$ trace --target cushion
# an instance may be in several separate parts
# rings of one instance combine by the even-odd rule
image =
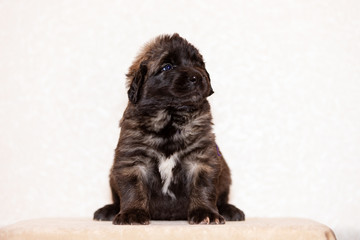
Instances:
[[[227,222],[223,225],[190,225],[185,221],[151,221],[150,225],[114,225],[110,222],[100,222],[89,219],[81,218],[55,218],[51,219],[38,219],[22,221],[11,225],[0,228],[0,239],[5,240],[58,240],[56,239],[96,240],[119,239],[124,240],[128,239],[161,240],[178,240],[187,240],[198,239],[215,240],[224,239],[229,240],[233,239],[250,240],[311,240],[335,240],[336,238],[332,230],[328,227],[312,220],[295,218],[251,218],[241,222]]]

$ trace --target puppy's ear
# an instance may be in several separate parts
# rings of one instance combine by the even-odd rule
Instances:
[[[145,63],[143,61],[138,68],[136,69],[138,70],[133,71],[126,76],[131,79],[129,80],[131,81],[129,86],[128,95],[129,101],[135,104],[137,103],[141,96],[140,97],[140,93],[147,71],[147,67]]]
[[[214,92],[210,84],[210,91],[208,96],[211,96]]]
[[[206,70],[207,78],[208,76],[210,90],[208,96],[210,96],[214,93],[213,89],[211,85],[210,76],[208,72]]]

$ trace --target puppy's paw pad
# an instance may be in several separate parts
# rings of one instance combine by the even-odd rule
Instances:
[[[209,224],[210,222],[210,221],[209,217],[206,217],[205,219],[200,222],[200,224]]]
[[[192,224],[223,224],[225,223],[225,219],[219,214],[208,209],[198,208],[200,209],[196,209],[190,212],[188,219],[189,223]]]
[[[118,225],[148,225],[150,222],[150,217],[148,212],[142,209],[131,209],[120,213],[116,215],[113,221],[113,224]]]

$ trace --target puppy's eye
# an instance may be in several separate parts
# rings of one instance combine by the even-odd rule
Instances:
[[[166,64],[161,68],[161,72],[168,71],[174,68],[173,67],[171,64]]]

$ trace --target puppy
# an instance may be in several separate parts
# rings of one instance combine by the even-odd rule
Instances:
[[[120,122],[121,131],[110,176],[110,184],[112,192],[113,203],[102,207],[94,213],[94,220],[110,220],[115,224],[149,224],[150,220],[187,220],[191,224],[224,224],[225,220],[240,221],[245,219],[244,213],[234,206],[228,203],[229,188],[231,183],[230,171],[215,141],[215,137],[212,131],[212,117],[207,99],[213,92],[202,56],[196,48],[177,34],[160,36],[146,44],[131,66],[127,75],[128,94],[129,102]]]

